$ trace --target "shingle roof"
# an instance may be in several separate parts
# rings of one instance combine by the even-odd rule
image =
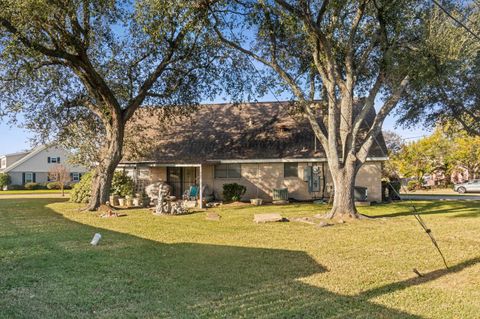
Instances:
[[[160,163],[201,163],[213,160],[278,159],[300,159],[325,158],[325,154],[319,142],[315,142],[314,134],[310,126],[304,117],[298,114],[294,115],[292,104],[287,102],[283,103],[273,102],[271,103],[252,103],[236,105],[232,104],[212,104],[200,105],[188,115],[178,117],[173,120],[166,120],[162,109],[151,108],[139,110],[127,129],[127,143],[124,162],[137,162],[154,161]],[[386,146],[382,135],[379,135],[369,155],[371,157],[384,157],[386,153]],[[366,120],[371,122],[375,115],[373,111]]]

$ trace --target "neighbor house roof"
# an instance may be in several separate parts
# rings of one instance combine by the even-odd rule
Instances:
[[[24,151],[20,152],[12,153],[8,154],[0,155],[0,158],[9,157],[15,156],[24,155],[28,154],[30,151]]]
[[[209,104],[201,105],[190,111],[184,109],[182,113],[187,114],[170,119],[162,108],[149,108],[139,110],[127,129],[127,142],[126,153],[123,163],[134,162],[179,163],[201,163],[226,160],[271,160],[288,159],[292,160],[313,159],[325,160],[325,153],[315,136],[307,120],[300,114],[295,114],[292,103],[286,102],[271,102],[271,103],[225,104]],[[385,142],[381,134],[370,151],[369,158],[385,159],[386,149]],[[366,121],[371,123],[375,115],[373,110]]]
[[[24,163],[39,153],[47,148],[47,146],[43,145],[42,145],[35,148],[29,152],[25,152],[28,153],[28,154],[12,164],[3,170],[4,173],[10,172],[11,171],[23,163]]]

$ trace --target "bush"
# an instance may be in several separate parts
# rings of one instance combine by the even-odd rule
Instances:
[[[224,184],[223,187],[223,196],[225,201],[239,201],[246,191],[246,187],[242,185],[240,185],[236,183],[232,183],[230,184]]]
[[[125,174],[124,174],[120,172],[115,172],[112,182],[111,190],[111,194],[121,196],[119,197],[124,197],[128,195],[131,196],[133,195],[135,186],[133,179]]]
[[[73,187],[70,193],[70,201],[78,203],[88,203],[90,199],[92,186],[92,172],[83,175],[80,182],[76,183]],[[128,195],[133,195],[134,189],[134,181],[130,177],[119,172],[115,172],[112,183],[111,193],[119,196],[124,197]]]
[[[25,189],[28,190],[34,190],[45,189],[45,186],[41,184],[32,182],[28,183],[27,182],[24,186]]]
[[[50,190],[60,190],[61,188],[61,183],[57,182],[50,182],[46,184],[46,187]]]
[[[8,188],[10,190],[23,190],[26,188],[22,185],[12,184],[13,185],[9,185]]]
[[[91,173],[87,173],[82,176],[80,181],[74,185],[71,192],[70,193],[70,200],[71,202],[80,203],[88,203],[90,199],[92,186],[92,175]]]
[[[5,173],[0,173],[0,190],[4,190],[2,189],[7,186],[11,183],[11,179],[9,175]]]
[[[407,190],[409,191],[413,191],[417,190],[421,188],[421,185],[419,181],[415,180],[409,180],[407,184]]]

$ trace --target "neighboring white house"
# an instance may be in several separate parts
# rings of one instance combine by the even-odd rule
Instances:
[[[86,168],[80,166],[70,165],[67,160],[69,155],[68,151],[56,146],[48,147],[44,145],[36,148],[28,152],[24,152],[0,156],[0,173],[7,173],[11,179],[11,185],[24,185],[31,182],[43,184],[49,182],[48,172],[56,165],[60,164],[66,167],[70,172],[72,182],[78,182],[80,179],[83,173],[88,172]]]

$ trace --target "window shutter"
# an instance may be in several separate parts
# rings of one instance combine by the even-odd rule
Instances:
[[[49,162],[47,163],[51,163],[51,157],[48,157],[47,161]]]
[[[23,171],[22,176],[22,185],[26,184],[25,183],[25,174]]]
[[[70,180],[73,180],[73,173],[70,173]]]
[[[81,180],[82,174],[83,173],[79,173],[79,180]]]
[[[57,157],[57,163],[60,163],[60,157]]]
[[[32,173],[33,184],[34,183],[36,183],[36,173]]]

